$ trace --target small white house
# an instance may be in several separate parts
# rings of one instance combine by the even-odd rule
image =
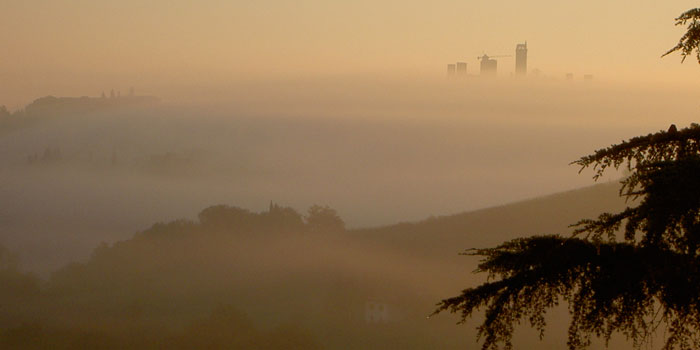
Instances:
[[[374,301],[368,301],[365,305],[365,320],[367,324],[376,323],[387,323],[389,320],[389,314],[388,305],[385,303]]]

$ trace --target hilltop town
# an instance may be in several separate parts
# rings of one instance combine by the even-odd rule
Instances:
[[[140,96],[135,94],[132,87],[128,95],[123,96],[118,92],[111,91],[108,97],[104,92],[98,97],[91,97],[87,96],[77,97],[64,97],[46,96],[37,99],[22,109],[11,112],[4,106],[0,104],[0,133],[28,126],[45,118],[64,116],[76,116],[95,113],[106,112],[129,107],[146,106],[155,104],[159,102],[159,98],[152,96]]]
[[[128,95],[122,96],[120,92],[111,91],[109,97],[103,92],[100,97],[91,97],[87,96],[77,97],[63,97],[47,96],[39,98],[35,100],[24,108],[11,113],[4,106],[0,106],[0,118],[11,116],[28,116],[52,114],[78,113],[91,112],[108,109],[116,107],[140,105],[157,103],[159,99],[153,96],[143,96],[135,95],[132,87]]]

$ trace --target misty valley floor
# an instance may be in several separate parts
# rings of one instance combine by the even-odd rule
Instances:
[[[445,314],[427,318],[438,301],[484,279],[471,273],[477,261],[457,254],[467,248],[492,246],[510,238],[549,233],[569,234],[572,222],[623,207],[614,179],[588,188],[589,174],[580,175],[567,163],[591,150],[591,145],[607,144],[656,124],[633,119],[638,111],[667,108],[666,102],[649,100],[642,106],[634,104],[644,92],[623,99],[622,107],[608,101],[610,90],[559,86],[537,88],[439,85],[434,89],[407,85],[381,98],[371,88],[311,85],[300,91],[284,86],[273,96],[277,103],[257,101],[264,89],[238,99],[239,104],[218,106],[126,105],[108,101],[104,109],[75,110],[74,99],[61,109],[33,107],[0,119],[0,255],[0,348],[35,349],[176,349],[180,348],[311,349],[462,348],[474,346],[474,324],[455,326],[456,318]],[[559,348],[564,344],[562,315],[554,313],[552,330],[542,343],[525,328],[516,340],[521,346]],[[323,209],[320,221],[311,220],[314,203]],[[610,115],[627,116],[611,126],[603,123]],[[38,104],[55,103],[55,99],[41,99]]]

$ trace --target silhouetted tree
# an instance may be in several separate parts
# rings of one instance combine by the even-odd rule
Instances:
[[[11,114],[4,105],[0,105],[0,119],[3,119],[11,116]]]
[[[10,311],[10,304],[25,301],[29,298],[36,296],[39,292],[39,282],[34,275],[20,271],[17,257],[6,249],[4,246],[0,245],[0,300],[3,300],[2,312],[0,312],[0,325],[5,317]]]
[[[266,222],[266,226],[271,229],[278,231],[295,232],[300,232],[304,226],[302,215],[292,208],[290,207],[285,207],[272,203],[271,202],[269,211],[262,214]]]
[[[251,231],[259,226],[259,219],[257,215],[245,209],[223,205],[217,205],[206,208],[197,215],[202,226],[208,229],[231,230],[247,232]]]
[[[682,56],[682,62],[695,51],[695,56],[700,64],[700,50],[697,49],[700,45],[700,8],[696,8],[687,11],[680,15],[676,20],[676,25],[687,25],[686,33],[682,36],[677,45],[665,53],[662,57],[676,51],[680,51]]]
[[[693,124],[688,128],[679,130],[672,124],[669,130],[634,138],[598,151],[575,162],[583,168],[594,167],[596,180],[608,169],[625,167],[630,174],[621,182],[620,194],[638,204],[617,213],[604,213],[594,220],[589,219],[578,222],[572,236],[548,235],[512,240],[493,248],[469,250],[464,254],[483,257],[476,272],[488,272],[490,280],[478,287],[465,289],[459,296],[443,300],[435,313],[447,310],[460,313],[462,323],[480,307],[486,307],[484,322],[478,327],[478,336],[484,338],[483,349],[496,349],[501,342],[510,350],[515,324],[525,319],[543,335],[545,327],[545,312],[563,300],[567,302],[572,318],[569,325],[567,345],[571,350],[590,346],[592,336],[602,337],[607,343],[614,332],[621,332],[639,348],[648,343],[659,326],[664,325],[664,349],[700,349],[700,219],[700,125]],[[689,23],[687,32],[676,46],[665,54],[680,50],[684,59],[695,51],[700,63],[700,9],[691,9],[677,18],[677,26]]]
[[[484,257],[476,271],[487,272],[493,279],[478,287],[466,289],[458,296],[443,300],[436,311],[448,310],[461,313],[462,323],[479,307],[486,307],[485,319],[477,332],[484,340],[483,349],[496,349],[501,342],[509,349],[515,324],[524,318],[543,335],[545,324],[545,311],[557,305],[561,299],[568,302],[572,317],[568,333],[568,345],[571,350],[590,346],[592,336],[602,337],[607,342],[615,331],[622,333],[638,347],[647,343],[659,325],[666,327],[664,349],[690,349],[700,347],[700,214],[700,125],[694,124],[689,128],[678,130],[673,125],[669,130],[634,138],[598,151],[575,162],[583,168],[594,167],[596,180],[608,169],[625,167],[632,173],[622,181],[620,194],[638,203],[618,213],[604,213],[594,220],[583,220],[577,223],[572,237],[555,235],[524,238],[506,242],[494,248],[469,250],[464,254]]]
[[[292,208],[280,206],[271,202],[269,211],[261,213],[253,213],[244,209],[222,205],[213,206],[205,209],[199,214],[199,220],[203,228],[210,230],[212,229],[240,233],[300,232],[303,228],[303,223],[302,216]]]
[[[339,232],[345,230],[345,224],[335,210],[327,206],[314,205],[308,209],[308,213],[305,218],[307,226],[310,231],[322,231]]]

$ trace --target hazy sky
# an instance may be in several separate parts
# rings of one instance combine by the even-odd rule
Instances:
[[[678,55],[661,60],[660,55],[675,44],[684,30],[674,26],[674,18],[685,10],[697,6],[697,1],[621,0],[562,1],[558,0],[505,1],[411,0],[364,0],[342,1],[316,0],[148,0],[91,1],[85,0],[2,0],[0,28],[0,104],[14,106],[44,95],[94,95],[113,86],[125,92],[130,85],[150,92],[170,86],[202,86],[246,80],[334,76],[444,76],[446,63],[465,59],[472,74],[476,71],[478,54],[513,54],[516,43],[528,40],[529,47],[529,70],[536,68],[558,78],[570,71],[578,76],[589,73],[602,80],[659,81],[693,83],[700,78],[700,67],[691,59],[682,66]],[[505,77],[513,71],[513,57],[499,61],[499,73]]]

